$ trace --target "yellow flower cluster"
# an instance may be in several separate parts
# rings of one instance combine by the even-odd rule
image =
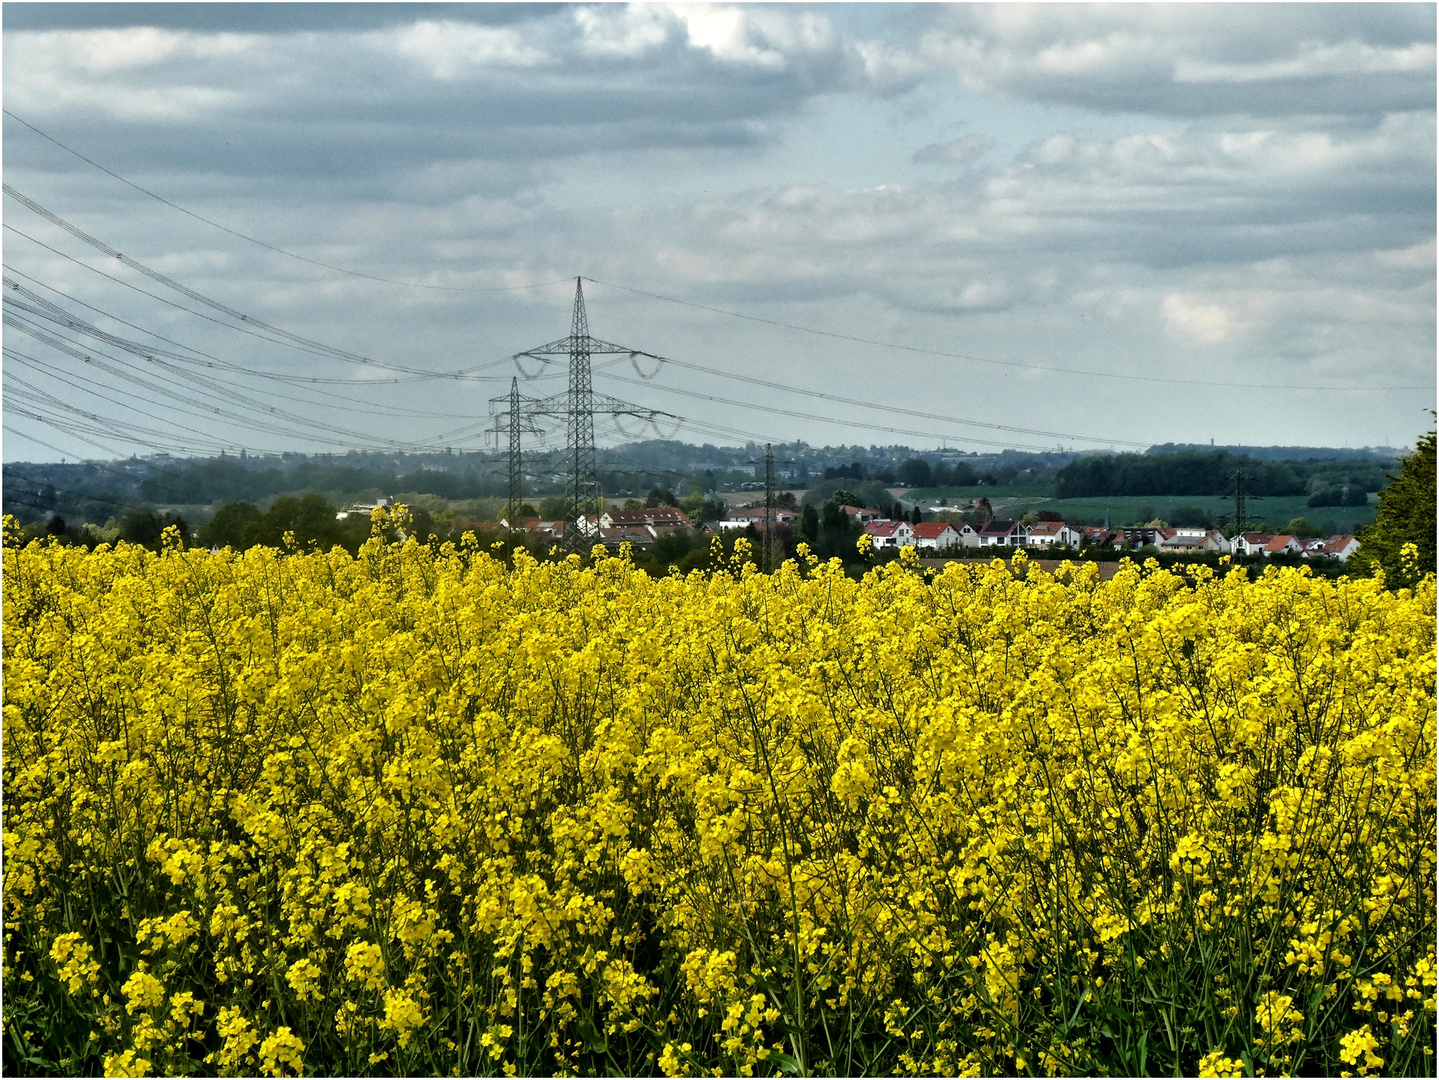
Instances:
[[[780,1073],[1406,1072],[1433,1075],[1435,988],[1435,592],[1433,575],[1396,594],[1369,580],[1318,581],[1301,570],[1175,573],[1128,564],[1102,584],[1093,566],[953,565],[934,575],[900,560],[857,580],[806,555],[765,576],[739,551],[720,571],[653,580],[622,557],[500,560],[475,546],[385,542],[382,520],[360,554],[31,546],[4,550],[4,988],[11,1039],[54,1069],[119,1073]]]

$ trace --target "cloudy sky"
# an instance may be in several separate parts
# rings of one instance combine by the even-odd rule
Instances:
[[[595,390],[673,415],[684,440],[1130,449],[1164,441],[1405,446],[1429,426],[1435,399],[1435,7],[1431,5],[896,5],[4,4],[5,459],[185,452],[485,446],[492,397],[508,392],[515,353],[565,336],[580,274],[594,336],[673,360],[652,377],[652,362],[596,356]],[[564,369],[529,364],[521,393],[536,398],[564,391]],[[601,442],[624,437],[602,417]]]

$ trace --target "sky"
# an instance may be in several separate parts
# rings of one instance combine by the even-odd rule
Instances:
[[[665,359],[595,355],[594,390],[649,412],[596,417],[601,445],[660,434],[698,443],[906,444],[918,448],[1132,450],[1164,442],[1404,447],[1433,425],[1436,364],[1436,6],[1428,4],[968,5],[3,4],[4,458],[8,461],[249,452],[492,448],[513,377],[528,400],[565,392],[566,365],[510,358],[567,335],[579,276],[593,337]],[[549,418],[524,435],[527,445],[564,445],[563,419]]]

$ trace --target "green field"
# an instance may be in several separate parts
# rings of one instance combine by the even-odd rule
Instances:
[[[1049,510],[1060,514],[1070,523],[1103,524],[1107,518],[1112,527],[1146,522],[1157,517],[1172,524],[1187,515],[1175,512],[1180,508],[1198,508],[1215,526],[1233,516],[1233,498],[1193,496],[1122,496],[1062,499],[1055,498],[1048,486],[1017,486],[914,489],[903,497],[926,507],[945,505],[958,507],[987,496],[997,517],[1017,518],[1027,513]],[[1324,534],[1351,532],[1374,519],[1375,507],[1372,494],[1369,506],[1308,507],[1305,496],[1250,498],[1245,516],[1252,525],[1281,530],[1294,518],[1303,517]]]

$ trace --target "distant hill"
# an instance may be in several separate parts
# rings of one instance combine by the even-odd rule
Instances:
[[[1389,447],[1341,448],[1331,447],[1222,445],[1179,443],[1165,443],[1150,447],[1145,453],[1150,455],[1192,451],[1225,451],[1236,456],[1244,456],[1255,460],[1278,461],[1301,461],[1369,460],[1384,461],[1396,460],[1405,450]]]

